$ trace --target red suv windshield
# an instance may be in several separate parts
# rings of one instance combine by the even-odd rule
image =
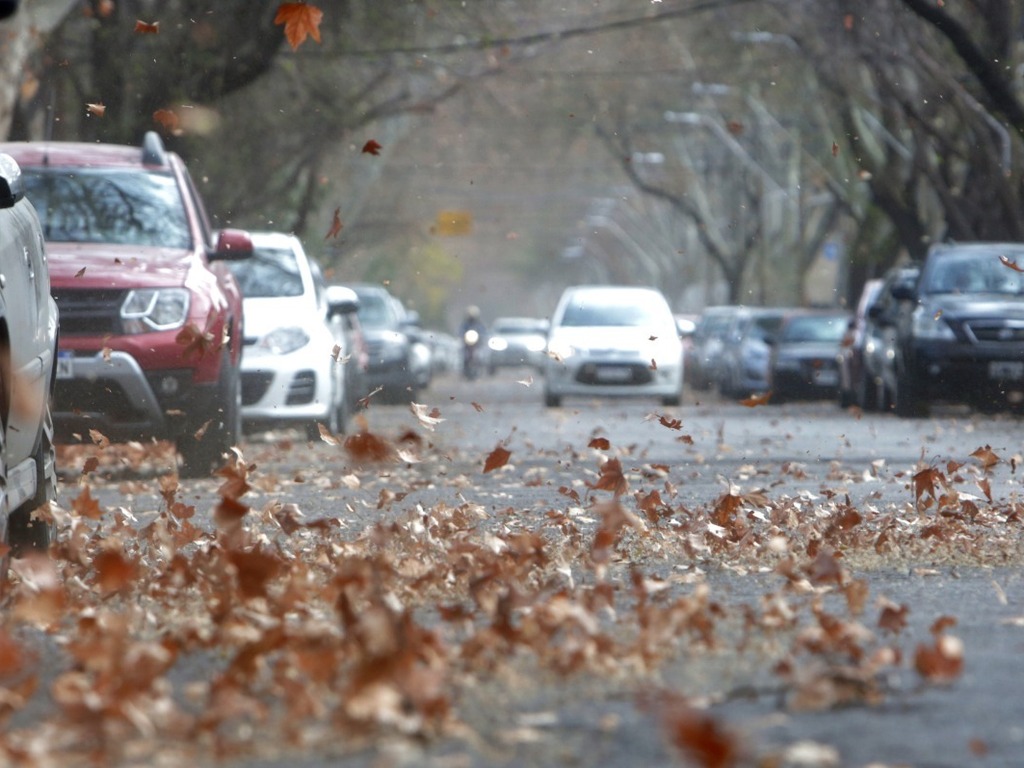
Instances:
[[[176,180],[171,173],[133,170],[93,170],[85,168],[63,169],[25,168],[23,177],[27,193],[38,211],[46,240],[54,242],[102,243],[188,249],[192,246],[186,215]]]

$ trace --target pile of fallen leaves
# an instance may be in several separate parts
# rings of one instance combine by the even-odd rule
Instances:
[[[963,653],[953,617],[937,617],[928,637],[904,638],[909,609],[872,596],[855,569],[896,554],[909,562],[1020,557],[1020,505],[992,498],[990,476],[1008,464],[985,448],[964,463],[921,467],[905,480],[912,494],[900,508],[854,507],[846,497],[781,496],[731,487],[710,505],[688,506],[658,468],[627,469],[606,440],[591,444],[599,463],[586,481],[558,489],[564,504],[541,515],[508,509],[499,520],[474,503],[402,508],[399,492],[381,493],[380,506],[390,513],[358,531],[334,517],[311,519],[279,498],[255,509],[249,502],[258,471],[238,451],[219,473],[218,501],[202,526],[172,474],[158,478],[161,507],[144,525],[129,508],[104,508],[91,493],[88,477],[103,457],[85,458],[82,478],[66,509],[53,505],[59,534],[50,556],[16,560],[0,637],[0,754],[23,764],[144,762],[158,752],[186,759],[230,758],[275,750],[326,748],[345,753],[384,737],[473,740],[473,714],[460,707],[468,691],[487,681],[527,685],[534,679],[602,678],[639,692],[637,706],[663,722],[667,739],[702,766],[734,766],[743,747],[684,691],[662,689],[658,671],[682,654],[745,654],[760,660],[789,708],[814,709],[881,703],[900,679],[941,685],[960,675]],[[390,439],[363,430],[336,443],[376,475],[373,465],[407,463],[426,448],[409,434]],[[774,574],[774,587],[758,600],[739,604],[716,596],[704,574],[711,569]],[[485,472],[501,472],[511,454],[498,448],[485,462]],[[47,698],[45,717],[24,717]]]

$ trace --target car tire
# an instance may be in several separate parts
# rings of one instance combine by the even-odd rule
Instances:
[[[7,544],[11,547],[11,557],[19,558],[31,551],[46,552],[55,537],[54,523],[33,517],[33,512],[49,504],[56,496],[56,481],[54,431],[51,411],[48,404],[37,440],[35,459],[37,471],[37,485],[36,496],[20,508],[11,512],[8,519],[7,534]]]
[[[551,408],[560,407],[562,401],[561,397],[550,392],[546,391],[544,395],[544,403],[546,407]]]
[[[896,390],[894,394],[894,413],[901,418],[920,418],[926,416],[928,412],[928,408],[913,377],[904,370],[898,370],[897,375]]]
[[[216,403],[213,408],[205,413],[204,417],[193,422],[193,428],[188,433],[177,436],[176,446],[181,459],[180,476],[184,478],[198,478],[209,477],[218,467],[224,454],[235,445],[241,434],[241,389],[238,368],[232,364],[229,354],[226,350],[221,365],[221,373],[218,382]],[[205,433],[198,440],[195,434],[207,423]]]

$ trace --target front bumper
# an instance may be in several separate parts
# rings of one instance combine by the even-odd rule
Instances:
[[[545,389],[549,395],[559,397],[572,396],[623,397],[677,397],[681,395],[683,368],[681,363],[659,365],[656,369],[648,362],[615,360],[611,361],[598,358],[582,357],[563,362],[549,360],[545,369]]]
[[[327,419],[335,403],[340,402],[343,394],[334,390],[341,387],[341,370],[333,371],[331,366],[342,365],[325,353],[323,361],[310,359],[310,355],[297,353],[282,355],[260,354],[251,347],[246,347],[243,357],[241,371],[242,405],[242,420],[248,423],[288,423]]]
[[[1024,401],[1024,344],[972,344],[941,342],[925,342],[914,345],[911,366],[912,374],[922,396],[932,400],[969,403],[1006,399],[1016,402]]]
[[[88,430],[97,430],[110,439],[117,441],[155,438],[172,439],[189,427],[188,415],[214,396],[215,385],[193,384],[194,369],[165,369],[146,372],[131,354],[117,351],[91,354],[64,350],[59,353],[53,407],[54,428],[59,440],[88,434]]]

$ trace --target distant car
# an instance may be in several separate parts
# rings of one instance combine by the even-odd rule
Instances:
[[[682,347],[672,312],[665,298],[658,290],[650,288],[606,286],[573,286],[565,289],[551,318],[545,367],[544,399],[547,407],[558,407],[566,396],[626,397],[659,397],[665,405],[679,405],[683,394],[683,366]]]
[[[548,320],[525,317],[499,317],[491,324],[487,343],[488,347],[486,362],[489,373],[494,374],[499,368],[529,366],[539,371],[543,369],[547,340]]]
[[[728,331],[732,317],[743,308],[732,305],[720,305],[706,308],[697,319],[696,326],[692,335],[690,355],[686,360],[685,373],[687,382],[696,390],[705,391],[717,385],[722,361],[721,354],[724,348],[724,336]]]
[[[343,433],[346,425],[348,400],[346,396],[344,367],[351,350],[343,349],[331,326],[326,287],[316,276],[300,240],[295,235],[273,232],[252,232],[253,252],[252,258],[230,265],[244,296],[245,337],[241,368],[243,421],[246,427],[297,426],[304,428],[309,439],[319,439],[319,423],[335,434]],[[357,299],[352,293],[349,311],[356,311]]]
[[[902,314],[912,312],[913,302],[894,294],[911,293],[920,275],[920,266],[916,264],[906,264],[890,268],[882,278],[882,284],[875,299],[868,308],[863,340],[864,388],[863,402],[857,401],[866,410],[888,410],[893,407],[897,385],[894,362],[896,354],[897,335],[896,331]]]
[[[0,152],[10,153],[22,167],[25,190],[39,214],[48,251],[51,288],[62,318],[53,413],[57,440],[77,441],[94,430],[114,442],[143,439],[173,440],[181,458],[180,475],[208,477],[239,437],[241,392],[238,374],[244,330],[241,292],[226,262],[250,257],[253,247],[247,232],[235,230],[214,231],[183,158],[166,149],[158,133],[149,131],[138,146],[59,141],[13,142],[0,145]]]
[[[867,371],[865,359],[868,341],[869,311],[882,289],[883,279],[872,279],[866,281],[860,295],[856,309],[841,340],[837,359],[839,374],[838,403],[841,408],[855,406],[872,411],[877,405],[877,394],[868,394],[875,388],[873,379]]]
[[[926,415],[932,402],[966,403],[978,409],[1019,408],[1024,404],[1024,274],[1014,267],[1024,264],[1024,243],[974,243],[938,244],[929,249],[916,284],[895,284],[891,295],[906,304],[907,310],[896,314],[894,354],[891,363],[891,379],[895,382],[894,409],[898,416],[911,417]]]
[[[414,346],[419,338],[412,335],[407,316],[400,302],[383,286],[364,283],[348,284],[359,297],[358,314],[364,337],[368,359],[365,382],[368,394],[380,390],[374,399],[386,403],[408,403],[416,400],[422,387],[422,375],[419,368],[423,359]]]
[[[58,310],[51,296],[47,259],[40,222],[35,209],[25,197],[20,167],[10,156],[0,154],[0,262],[4,276],[0,284],[0,408],[0,523],[4,542],[11,548],[9,554],[19,556],[29,549],[46,550],[52,537],[51,524],[33,516],[34,512],[56,498],[55,448],[50,405],[55,380],[54,376],[57,354]],[[0,582],[6,577],[9,555],[0,558]]]
[[[730,398],[744,398],[755,394],[766,393],[770,388],[770,368],[771,347],[768,341],[780,330],[785,318],[792,310],[781,308],[749,308],[736,313],[730,328],[725,337],[719,366],[718,385],[722,396]]]
[[[836,397],[839,384],[837,356],[840,342],[850,320],[850,312],[805,310],[789,314],[772,340],[770,401],[777,403],[793,399],[819,399]]]

